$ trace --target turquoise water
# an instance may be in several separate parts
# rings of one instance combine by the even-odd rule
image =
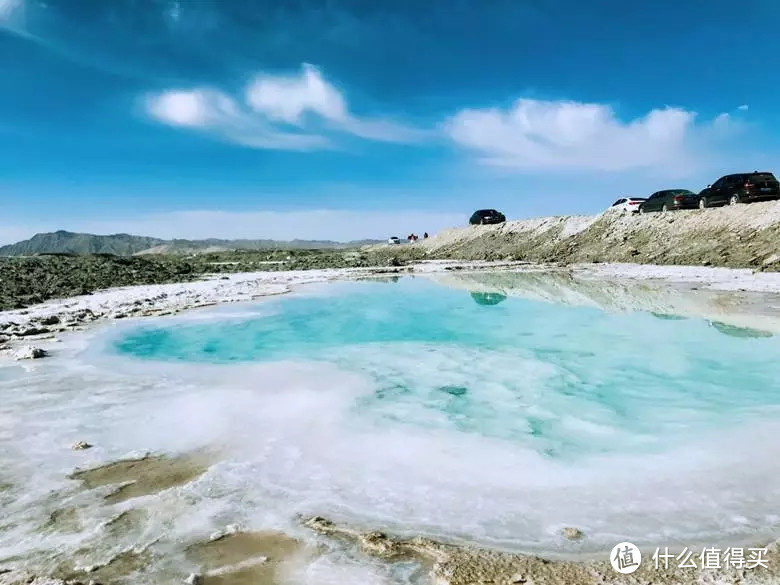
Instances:
[[[307,294],[296,294],[263,301],[257,307],[261,314],[243,318],[216,312],[207,320],[136,327],[125,332],[114,344],[115,351],[134,359],[233,365],[280,361],[326,363],[367,378],[370,390],[352,400],[352,419],[380,429],[414,428],[493,438],[527,448],[558,461],[605,453],[661,450],[705,432],[723,431],[769,415],[780,402],[780,379],[775,375],[780,346],[778,338],[699,320],[640,312],[612,314],[593,308],[575,307],[445,288],[426,280],[408,278],[393,282],[332,283]],[[339,387],[325,386],[323,392],[339,393]]]

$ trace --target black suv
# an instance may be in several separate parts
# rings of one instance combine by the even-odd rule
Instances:
[[[493,209],[476,210],[470,218],[469,223],[472,225],[497,224],[505,222],[506,218],[503,214]]]
[[[653,211],[667,211],[688,208],[695,208],[698,204],[698,196],[689,190],[681,189],[671,189],[659,191],[654,193],[645,201],[640,204],[639,213],[645,213]]]
[[[699,208],[704,208],[728,204],[733,205],[763,200],[780,198],[780,184],[772,173],[755,171],[751,173],[744,173],[727,175],[722,177],[699,193]]]

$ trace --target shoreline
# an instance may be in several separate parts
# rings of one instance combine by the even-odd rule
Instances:
[[[557,275],[586,283],[610,281],[641,286],[654,283],[667,288],[681,288],[684,293],[706,290],[730,294],[780,294],[780,274],[718,268],[627,265],[619,264],[562,266],[507,262],[465,262],[432,261],[409,266],[305,271],[244,273],[211,276],[198,281],[175,284],[125,287],[98,292],[88,296],[54,300],[25,309],[0,313],[0,333],[10,330],[7,323],[14,323],[13,331],[24,331],[55,316],[60,320],[44,333],[15,336],[6,341],[7,349],[0,351],[0,356],[15,358],[14,349],[33,343],[49,351],[56,347],[58,335],[84,330],[90,326],[117,320],[171,315],[194,309],[253,300],[292,292],[296,286],[338,280],[380,279],[415,275],[433,279],[474,277],[478,281],[483,272],[504,275]],[[401,539],[374,532],[361,532],[320,519],[303,523],[312,531],[330,538],[345,538],[356,543],[363,553],[385,559],[411,554],[430,569],[436,585],[465,585],[475,583],[533,583],[537,585],[608,583],[684,583],[698,581],[704,575],[714,583],[733,584],[745,582],[740,571],[706,572],[641,570],[633,575],[623,577],[612,571],[604,553],[586,553],[581,557],[511,552],[469,544],[450,544],[420,537]],[[780,553],[775,540],[768,544],[773,570],[750,572],[750,583],[775,583],[780,577]],[[0,565],[0,585],[28,582],[30,575],[21,576],[15,571],[3,573]],[[72,584],[79,580],[39,579],[34,584]],[[512,287],[500,282],[492,288],[501,288],[511,294]],[[125,460],[119,459],[103,465],[111,465]]]
[[[566,284],[558,292],[518,291],[511,283],[499,282],[487,287],[479,282],[479,274],[556,276],[576,285],[607,283],[635,286],[636,291],[647,285],[686,295],[714,295],[710,312],[689,303],[678,303],[671,308],[684,317],[722,320],[730,326],[780,333],[780,300],[770,305],[761,299],[750,301],[749,296],[780,294],[780,273],[715,267],[642,265],[638,264],[584,264],[566,265],[505,261],[465,261],[429,260],[400,267],[387,266],[204,275],[200,280],[168,284],[126,286],[98,291],[91,294],[50,300],[22,309],[0,311],[0,360],[38,358],[56,349],[59,335],[83,330],[95,323],[137,318],[176,315],[186,311],[255,300],[291,292],[295,286],[333,281],[423,276],[443,284],[460,281],[455,287],[571,304],[590,304],[606,310],[626,310],[665,311],[663,293],[651,304],[636,300],[637,292],[621,290],[622,304],[605,303],[598,299],[574,299],[582,296],[579,290],[567,290]],[[469,275],[477,276],[469,284]]]
[[[780,273],[713,267],[644,265],[634,264],[538,264],[515,261],[464,261],[430,260],[399,267],[389,266],[220,274],[205,275],[202,279],[172,284],[136,285],[101,290],[91,294],[50,300],[25,308],[0,312],[0,359],[18,353],[35,357],[31,352],[36,346],[45,351],[55,349],[58,335],[83,330],[93,323],[135,318],[168,316],[195,309],[255,300],[290,292],[299,285],[341,280],[354,280],[409,276],[421,276],[441,281],[444,277],[486,273],[559,275],[576,282],[589,283],[609,282],[621,284],[654,285],[699,294],[704,291],[730,293],[734,302],[722,302],[716,313],[728,321],[730,305],[734,316],[746,311],[758,317],[767,317],[759,309],[758,302],[748,307],[737,295],[780,294]],[[774,333],[780,333],[780,300],[768,309],[778,309],[776,320],[762,321]],[[708,318],[706,314],[681,306],[675,308],[685,316]],[[618,310],[651,310],[629,300]],[[512,286],[499,283],[490,290],[512,294]],[[571,302],[565,295],[560,295],[552,302]],[[732,325],[751,327],[738,318]],[[473,291],[484,290],[483,285],[474,282]]]

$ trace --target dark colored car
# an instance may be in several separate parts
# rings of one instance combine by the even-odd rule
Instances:
[[[484,209],[475,211],[470,218],[469,223],[473,225],[498,224],[506,221],[506,217],[501,213],[493,209]]]
[[[686,189],[670,189],[656,192],[640,205],[639,212],[644,213],[655,211],[666,211],[689,208],[697,208],[699,200],[698,195]]]
[[[780,184],[772,173],[755,171],[751,173],[744,173],[727,175],[722,177],[699,193],[699,208],[705,208],[728,204],[733,205],[740,203],[747,203],[756,201],[780,198]]]

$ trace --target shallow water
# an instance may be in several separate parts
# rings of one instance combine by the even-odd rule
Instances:
[[[479,293],[466,294],[421,280],[407,279],[394,283],[345,283],[327,286],[327,294],[302,295],[265,303],[263,316],[139,328],[119,338],[112,347],[119,353],[147,360],[231,364],[293,360],[334,364],[344,371],[361,373],[371,379],[372,391],[352,403],[352,417],[388,428],[410,426],[501,439],[552,458],[572,459],[599,453],[633,453],[662,449],[708,429],[728,427],[766,407],[780,405],[780,384],[773,365],[780,352],[780,339],[741,335],[736,328],[714,327],[704,321],[677,320],[665,315],[643,313],[609,314],[594,308],[579,308]]]
[[[599,310],[445,288],[424,280],[408,278],[393,282],[333,283],[252,304],[193,313],[177,319],[131,322],[68,342],[61,356],[30,370],[0,369],[0,462],[11,481],[30,486],[9,509],[7,528],[0,527],[0,553],[24,554],[42,545],[33,525],[45,517],[51,490],[68,486],[61,478],[77,466],[144,451],[184,452],[203,446],[220,446],[221,458],[204,476],[183,487],[124,506],[141,505],[151,511],[151,522],[126,538],[151,541],[162,529],[174,541],[196,538],[228,524],[306,534],[296,527],[295,514],[319,514],[371,528],[458,538],[534,552],[603,551],[622,540],[659,545],[689,542],[719,544],[779,533],[780,447],[777,443],[780,379],[775,373],[780,339],[714,327],[704,320],[663,318],[649,313],[607,313]],[[120,544],[100,541],[101,523],[118,511],[72,496],[90,509],[84,530],[76,535],[47,534],[46,544],[66,550],[88,540],[105,555]],[[342,569],[334,557],[323,565],[355,575],[354,582],[403,583],[409,577],[367,566]],[[577,526],[588,535],[582,543],[572,544],[560,538],[562,526]],[[96,445],[93,451],[72,454],[66,446],[83,438]]]

